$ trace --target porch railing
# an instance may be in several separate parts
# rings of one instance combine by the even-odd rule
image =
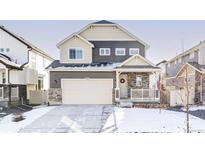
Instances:
[[[154,101],[158,102],[160,97],[159,94],[160,96],[159,90],[153,89],[131,89],[130,94],[131,100],[135,101],[139,101],[148,102],[152,101],[156,102]]]

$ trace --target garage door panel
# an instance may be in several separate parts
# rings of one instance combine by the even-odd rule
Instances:
[[[62,79],[62,95],[63,103],[66,104],[112,104],[112,96],[113,84],[113,80],[111,79]]]

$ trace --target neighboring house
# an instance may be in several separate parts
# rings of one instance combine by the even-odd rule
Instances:
[[[56,45],[60,50],[60,60],[57,60],[47,67],[50,75],[50,85],[49,98],[50,102],[61,102],[64,104],[112,104],[118,102],[133,102],[137,103],[142,102],[159,102],[159,95],[155,85],[150,85],[150,76],[159,71],[159,68],[146,59],[146,51],[149,47],[146,43],[126,30],[118,24],[103,20],[88,25],[78,32],[72,34]]]
[[[205,102],[205,93],[203,89],[204,84],[203,83],[205,82],[203,78],[203,71],[205,67],[205,41],[203,41],[198,44],[192,48],[180,54],[172,59],[166,63],[166,88],[170,93],[170,97],[169,101],[171,106],[180,105],[184,105],[185,101],[184,80],[185,78],[184,73],[187,69],[188,73],[187,79],[189,80],[189,85],[191,86],[190,90],[190,94],[189,103],[192,104],[201,104]]]
[[[167,61],[165,60],[162,61],[155,65],[157,66],[161,69],[159,75],[160,85],[164,87],[166,86],[166,65]]]
[[[43,51],[33,45],[21,37],[15,34],[4,27],[0,25],[0,105],[5,105],[19,103],[19,102],[29,100],[30,96],[29,95],[31,90],[44,90],[48,89],[49,84],[48,78],[49,80],[48,74],[44,69],[54,60],[50,56]]]
[[[168,105],[167,97],[169,92],[167,91],[165,87],[166,87],[166,65],[167,61],[165,60],[162,61],[155,65],[158,66],[160,69],[160,71],[158,75],[159,79],[159,85],[158,85],[160,88],[160,100],[161,104],[165,104]]]

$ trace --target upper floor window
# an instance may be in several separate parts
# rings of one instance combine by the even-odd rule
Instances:
[[[109,56],[110,54],[110,48],[100,48],[99,53],[101,56]]]
[[[118,56],[122,55],[126,55],[126,49],[124,48],[116,48],[115,51],[115,55],[120,55]]]
[[[139,48],[130,48],[129,51],[129,55],[134,55],[139,54]]]
[[[195,54],[194,52],[193,52],[189,54],[189,58],[192,59],[194,58]]]
[[[83,49],[81,48],[70,48],[69,51],[69,59],[74,59],[79,60],[83,59]]]
[[[0,48],[0,51],[3,52],[4,52],[4,48]]]
[[[9,52],[10,50],[10,48],[6,48],[6,52]]]

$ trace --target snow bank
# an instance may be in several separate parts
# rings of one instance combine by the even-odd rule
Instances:
[[[158,133],[165,132],[185,132],[186,130],[186,114],[182,112],[177,112],[165,110],[155,109],[149,109],[129,108],[115,108],[116,119],[117,123],[117,132],[123,132],[121,133],[128,132],[160,132]],[[199,118],[192,116],[190,116],[190,124],[192,132],[205,132],[205,121]],[[113,113],[108,119],[104,127],[104,129],[114,124]]]
[[[12,114],[9,115],[2,118],[2,120],[0,122],[0,133],[16,133],[21,129],[30,124],[37,119],[46,113],[55,108],[56,107],[51,107],[46,107],[30,110],[32,111],[26,112],[23,114],[25,118],[24,120],[17,122],[12,122],[13,116]]]

